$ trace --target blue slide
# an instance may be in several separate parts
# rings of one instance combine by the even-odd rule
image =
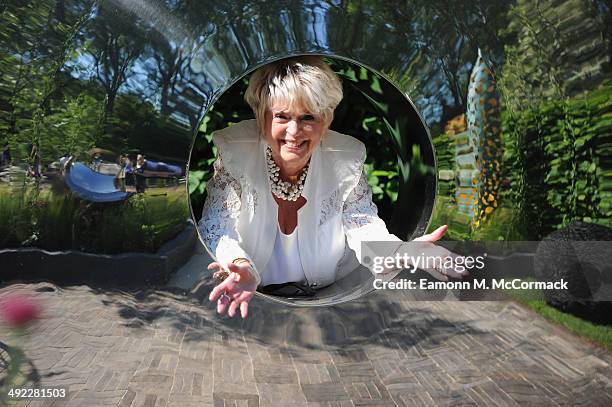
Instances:
[[[64,176],[64,181],[73,192],[83,199],[94,202],[112,202],[121,201],[126,199],[133,193],[124,192],[118,189],[115,185],[115,176],[102,174],[94,171],[82,163],[76,162],[69,168]]]

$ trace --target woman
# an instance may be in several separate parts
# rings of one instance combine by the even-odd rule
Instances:
[[[248,313],[248,304],[257,288],[282,287],[292,284],[314,290],[330,284],[343,276],[344,264],[356,255],[359,260],[362,241],[402,241],[389,232],[377,213],[363,168],[366,148],[359,140],[328,129],[335,109],[343,97],[341,80],[320,57],[304,56],[274,62],[259,69],[251,77],[245,96],[257,119],[244,121],[217,132],[212,137],[218,151],[214,175],[207,185],[208,196],[204,208],[200,228],[204,241],[217,258],[217,262],[209,264],[209,270],[225,270],[227,278],[213,289],[209,299],[217,302],[217,312],[234,316],[239,308],[244,319]],[[430,235],[423,236],[418,240],[437,241],[447,229],[443,226]]]

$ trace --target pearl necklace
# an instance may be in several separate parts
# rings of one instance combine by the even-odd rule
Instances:
[[[302,194],[308,170],[308,165],[303,169],[301,175],[300,175],[296,184],[284,181],[280,179],[280,169],[273,159],[272,156],[271,147],[268,146],[266,152],[266,158],[268,169],[269,181],[270,179],[272,193],[281,199],[289,201],[296,201]]]

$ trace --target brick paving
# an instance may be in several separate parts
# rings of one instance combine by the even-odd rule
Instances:
[[[18,341],[5,329],[0,333],[2,341],[16,344],[28,359],[27,367],[36,372],[40,386],[69,386],[68,400],[24,401],[12,404],[34,406],[205,406],[223,407],[286,406],[331,407],[385,406],[476,405],[520,406],[527,405],[612,405],[612,355],[577,338],[513,303],[493,302],[412,302],[403,300],[401,292],[376,292],[359,300],[329,308],[290,308],[256,298],[251,304],[251,318],[245,321],[217,316],[206,299],[210,285],[193,295],[178,289],[145,289],[135,292],[97,289],[84,286],[60,287],[47,283],[15,284],[0,289],[0,295],[26,289],[34,292],[46,309],[43,318]]]

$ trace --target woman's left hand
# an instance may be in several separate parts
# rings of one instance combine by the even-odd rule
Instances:
[[[413,240],[413,241],[424,242],[422,249],[425,256],[431,256],[442,259],[442,263],[443,267],[449,257],[453,259],[453,260],[461,256],[448,250],[444,247],[436,245],[433,243],[441,239],[448,229],[448,225],[442,225],[431,233],[424,235]],[[438,280],[448,281],[448,277],[457,278],[463,278],[470,275],[464,267],[460,270],[453,268],[441,267],[443,268],[422,268]],[[457,264],[454,260],[451,264]]]
[[[441,239],[448,229],[448,225],[442,225],[431,233],[422,236],[414,239],[413,241],[418,241],[433,242],[437,241]]]

